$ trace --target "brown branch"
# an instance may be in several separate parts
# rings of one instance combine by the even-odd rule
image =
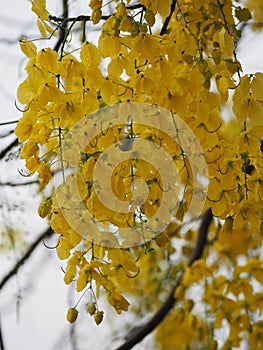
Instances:
[[[176,300],[174,296],[176,290],[180,285],[184,275],[184,271],[182,271],[176,281],[165,301],[157,311],[151,318],[148,322],[140,326],[138,326],[129,333],[124,343],[115,350],[128,350],[138,343],[146,336],[152,332],[157,325],[159,325],[171,309],[173,306]],[[207,237],[209,226],[212,220],[213,216],[211,209],[209,208],[204,214],[198,231],[198,235],[195,247],[189,259],[187,266],[191,266],[194,262],[202,257],[203,251],[206,244]]]
[[[2,279],[0,283],[0,291],[9,280],[12,277],[16,274],[19,269],[26,261],[31,255],[37,247],[39,244],[41,242],[46,238],[53,234],[53,230],[49,227],[28,247],[24,255],[17,261],[13,267]]]
[[[172,5],[171,3],[171,8],[170,13],[166,18],[160,32],[160,35],[164,35],[165,34],[171,18],[175,9],[175,8],[177,1],[178,0],[173,0]]]
[[[11,149],[17,145],[19,144],[17,143],[19,143],[17,138],[11,142],[7,147],[0,152],[0,159],[3,159],[10,150],[11,152]]]

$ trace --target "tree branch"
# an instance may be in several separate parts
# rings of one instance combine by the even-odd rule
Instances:
[[[63,10],[62,19],[60,27],[58,39],[56,44],[54,47],[54,51],[58,52],[59,49],[61,45],[65,40],[67,36],[68,18],[68,0],[63,0]],[[50,17],[52,17],[51,15]]]
[[[157,311],[151,318],[148,322],[142,325],[137,327],[128,334],[124,343],[115,350],[128,350],[138,343],[146,336],[152,332],[157,325],[161,323],[161,322],[172,308],[176,300],[174,296],[175,291],[181,283],[184,275],[184,269],[177,278],[175,283],[165,301]],[[211,209],[209,208],[204,214],[198,231],[198,235],[195,247],[189,259],[187,266],[190,267],[194,262],[202,257],[203,251],[206,244],[207,237],[209,226],[212,220],[213,216]]]
[[[67,23],[71,22],[90,21],[91,21],[91,15],[80,15],[76,17],[72,17],[66,18],[64,16],[60,17],[49,15],[49,20],[58,23],[63,23],[67,22]],[[146,10],[146,8],[144,5],[140,4],[138,4],[134,5],[127,6],[125,7],[129,10],[141,9]],[[112,16],[114,14],[112,13],[107,15],[102,15],[101,18],[102,20],[106,20]]]
[[[55,22],[62,24],[64,23],[75,22],[85,21],[86,22],[91,20],[91,15],[80,15],[76,17],[70,17],[66,19],[62,17],[58,17],[51,15],[49,15],[49,19]],[[112,16],[112,14],[108,14],[110,15],[102,15],[101,18],[102,20],[106,20]]]
[[[17,138],[11,142],[7,147],[0,152],[0,159],[3,159],[9,151],[19,143]]]
[[[14,266],[2,279],[0,283],[0,290],[1,290],[11,277],[15,275],[19,269],[31,255],[37,247],[39,243],[43,241],[46,238],[53,234],[53,230],[49,227],[28,247],[24,255],[16,262]]]
[[[4,344],[2,332],[2,328],[1,319],[0,320],[0,350],[4,350],[5,349]]]
[[[31,181],[18,183],[12,182],[0,182],[0,186],[6,186],[13,187],[26,186],[34,184],[38,184],[39,183],[36,179],[35,181]]]
[[[164,35],[165,34],[171,18],[173,13],[174,12],[177,1],[178,0],[173,0],[172,5],[171,3],[171,8],[170,13],[166,18],[164,22],[162,29],[161,27],[160,35]]]

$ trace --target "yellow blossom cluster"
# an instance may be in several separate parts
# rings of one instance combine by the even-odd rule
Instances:
[[[179,271],[184,270],[182,280],[174,295],[179,305],[157,331],[157,342],[161,349],[182,349],[204,345],[211,349],[217,349],[218,343],[213,337],[215,330],[222,328],[223,321],[228,323],[228,333],[222,349],[238,347],[245,333],[254,349],[259,349],[262,344],[262,321],[250,318],[251,313],[263,313],[262,293],[254,291],[250,277],[257,283],[262,283],[262,264],[259,250],[262,246],[263,218],[263,147],[261,138],[263,134],[263,76],[261,72],[244,75],[237,57],[236,47],[242,33],[240,23],[249,21],[254,13],[230,0],[210,0],[144,1],[134,7],[129,1],[116,1],[113,13],[104,16],[105,3],[100,0],[91,0],[89,4],[90,16],[83,16],[83,29],[89,20],[101,27],[97,45],[85,40],[73,52],[68,44],[67,33],[58,52],[49,48],[39,50],[33,42],[21,40],[21,49],[27,57],[26,78],[18,88],[18,100],[24,107],[23,117],[19,121],[15,131],[22,145],[20,156],[30,174],[37,172],[40,184],[45,187],[53,180],[56,184],[44,198],[38,209],[40,217],[47,217],[52,228],[59,236],[56,249],[59,258],[66,261],[65,284],[75,283],[77,292],[91,291],[91,300],[87,309],[98,325],[103,320],[103,312],[99,310],[97,300],[102,289],[117,313],[128,310],[129,303],[122,293],[136,293],[138,304],[137,312],[150,311],[159,306],[163,296],[161,289],[168,290]],[[202,259],[185,268],[186,262],[197,236],[196,225],[190,228],[186,225],[210,207],[215,219],[210,229],[206,251]],[[40,34],[51,33],[47,23],[49,19],[45,1],[33,0],[32,9],[38,17]],[[198,316],[195,306],[198,301],[188,297],[192,287],[198,287],[202,290],[201,304],[206,306],[208,312],[203,318]],[[222,116],[222,106],[229,101],[233,103],[226,122]],[[68,321],[74,323],[79,313],[75,307],[68,310]],[[156,33],[154,23],[161,16],[162,30]],[[252,11],[260,7],[256,1],[246,1]],[[145,301],[145,292],[151,294],[154,289],[154,294]],[[179,337],[173,338],[174,330],[178,330]],[[227,268],[224,274],[219,261]],[[89,35],[83,30],[83,39]]]

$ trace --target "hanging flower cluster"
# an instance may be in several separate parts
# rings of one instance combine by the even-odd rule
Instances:
[[[66,261],[65,284],[75,283],[77,292],[90,291],[90,301],[86,309],[98,325],[104,318],[97,301],[102,289],[117,313],[128,310],[129,303],[122,293],[158,290],[170,282],[184,265],[197,234],[195,226],[183,227],[210,207],[214,216],[220,219],[211,230],[210,244],[203,259],[186,268],[182,282],[175,295],[180,305],[157,332],[157,342],[163,343],[163,331],[172,332],[173,321],[183,329],[180,342],[185,345],[191,336],[204,345],[205,322],[194,313],[195,300],[184,297],[192,285],[199,284],[202,289],[202,302],[206,304],[214,323],[208,331],[221,328],[223,320],[228,321],[230,332],[223,349],[240,344],[242,332],[249,332],[249,340],[255,349],[260,348],[259,333],[262,324],[249,318],[250,312],[262,311],[262,294],[254,292],[248,275],[261,283],[262,264],[257,249],[262,245],[263,197],[262,164],[263,156],[261,138],[263,134],[263,73],[243,75],[241,63],[237,59],[236,47],[242,33],[240,23],[249,21],[252,17],[248,8],[239,6],[230,0],[191,0],[141,1],[137,7],[126,1],[115,1],[115,7],[111,14],[104,13],[105,4],[100,0],[89,1],[90,15],[77,17],[68,28],[69,18],[62,19],[48,14],[44,0],[34,0],[31,7],[38,17],[39,30],[43,36],[62,28],[66,34],[59,50],[46,49],[38,50],[33,41],[21,40],[21,49],[27,57],[26,78],[18,88],[18,101],[26,107],[16,129],[19,142],[23,143],[20,156],[30,174],[37,173],[40,184],[50,192],[43,199],[38,210],[41,217],[47,217],[54,232],[59,234],[57,248],[59,258]],[[77,21],[82,21],[82,42],[76,50],[70,51],[68,35]],[[183,241],[181,262],[172,264],[170,274],[164,275],[160,266],[174,259],[177,239]],[[88,21],[101,26],[97,45],[89,41],[85,26]],[[222,276],[218,260],[232,264],[231,276]],[[222,116],[222,105],[232,102],[233,107],[226,122]],[[73,323],[78,317],[76,306],[68,310],[67,319]],[[163,349],[175,345],[173,336],[167,336]],[[151,278],[154,263],[158,265],[158,278]],[[160,34],[155,31],[157,19],[163,22]],[[238,264],[238,256],[249,256],[244,265]],[[153,303],[148,304],[144,299],[141,307],[152,311]],[[208,342],[211,349],[216,349],[217,341],[212,338]],[[257,8],[255,1],[248,1],[249,9]],[[153,250],[152,259],[144,253]],[[50,25],[55,22],[58,26],[52,31]]]

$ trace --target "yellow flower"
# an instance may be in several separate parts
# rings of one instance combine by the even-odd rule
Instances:
[[[39,164],[39,163],[38,159],[35,157],[31,157],[33,158],[27,158],[26,161],[26,167],[31,174],[35,173],[35,170],[36,172]]]
[[[41,185],[46,186],[49,182],[52,177],[51,168],[50,170],[50,165],[45,163],[40,163],[37,170],[38,170],[39,176],[39,181]]]
[[[38,213],[40,217],[45,218],[51,211],[52,201],[51,197],[44,197],[38,208]]]
[[[114,290],[110,292],[109,292],[107,296],[108,301],[115,309],[118,314],[122,313],[122,311],[127,311],[130,304],[129,303],[126,299],[115,290]]]
[[[23,159],[30,158],[38,155],[39,149],[38,145],[34,142],[30,140],[24,144],[21,150],[20,158]]]
[[[15,129],[15,132],[18,137],[19,142],[23,142],[27,140],[30,136],[32,132],[33,128],[33,125],[34,121],[30,118],[23,117],[23,118],[19,120],[17,125]]]

